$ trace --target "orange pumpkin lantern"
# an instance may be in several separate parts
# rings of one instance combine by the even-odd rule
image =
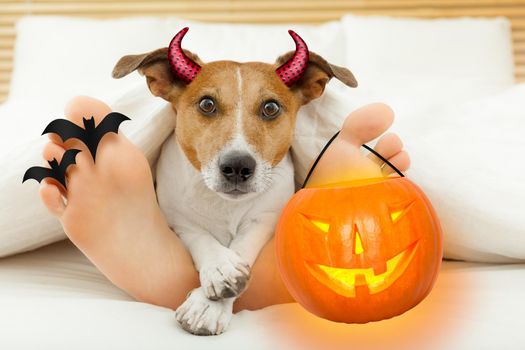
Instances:
[[[437,277],[442,257],[442,234],[439,222],[430,202],[422,191],[412,182],[405,177],[387,177],[347,183],[336,187],[303,188],[294,195],[283,210],[276,229],[276,256],[283,281],[294,299],[312,313],[330,320],[349,323],[363,323],[385,319],[401,314],[418,304],[431,290]]]

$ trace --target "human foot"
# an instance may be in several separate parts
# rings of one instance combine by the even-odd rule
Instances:
[[[169,229],[157,203],[152,176],[148,163],[142,152],[121,134],[108,133],[100,142],[95,164],[86,146],[74,138],[63,143],[57,135],[51,135],[43,153],[45,159],[56,158],[59,162],[66,149],[76,148],[82,151],[76,156],[76,165],[67,169],[67,192],[63,192],[56,184],[48,182],[43,183],[40,190],[42,200],[51,213],[58,217],[66,233],[71,240],[110,280],[136,298],[142,300],[154,299],[153,303],[158,303],[162,294],[180,294],[179,302],[183,300],[185,295],[194,285],[196,281],[185,287],[183,282],[179,291],[165,285],[174,280],[176,275],[184,281],[184,274],[192,281],[196,279],[196,273],[193,268],[191,259],[173,232]],[[86,97],[77,97],[66,106],[65,114],[70,121],[82,126],[82,118],[94,116],[96,124],[112,110],[100,101]],[[165,278],[168,274],[173,274],[173,278]],[[181,271],[180,265],[188,267]],[[175,265],[178,260],[180,267]],[[172,295],[171,300],[177,300]]]
[[[307,187],[311,187],[370,178],[377,178],[391,175],[395,171],[373,154],[366,156],[361,152],[361,145],[378,137],[386,131],[392,124],[394,117],[393,111],[384,104],[376,103],[361,108],[353,112],[347,117],[339,134],[330,145],[321,158],[312,174],[308,180]],[[410,164],[408,154],[402,150],[403,145],[397,134],[389,133],[382,136],[378,141],[374,149],[397,168],[401,171],[407,170]]]

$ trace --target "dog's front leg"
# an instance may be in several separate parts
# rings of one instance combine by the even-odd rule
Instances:
[[[199,272],[199,277],[203,291],[208,298],[212,300],[217,300],[236,296],[244,290],[249,279],[250,271],[250,265],[242,259],[240,255],[231,249],[220,244],[212,235],[207,232],[192,232],[179,235],[187,247],[191,254],[196,268]]]
[[[230,249],[240,255],[242,259],[248,263],[251,269],[258,255],[264,246],[270,239],[273,235],[278,216],[277,212],[267,212],[265,213],[258,213],[253,217],[245,221],[230,244]]]
[[[179,230],[180,237],[192,255],[195,267],[199,272],[201,287],[192,290],[185,301],[176,311],[176,319],[184,330],[199,335],[205,335],[220,334],[227,326],[231,320],[233,303],[236,295],[243,291],[248,280],[250,270],[248,264],[243,261],[239,255],[221,244],[208,232],[200,231],[185,231]]]
[[[183,329],[194,334],[203,335],[220,334],[228,325],[231,319],[233,304],[236,298],[227,296],[237,296],[244,290],[249,279],[250,270],[262,248],[272,236],[277,218],[277,214],[273,213],[259,213],[256,218],[252,218],[245,221],[232,241],[229,248],[222,245],[212,236],[205,232],[193,232],[179,235],[192,255],[196,267],[199,272],[201,287],[192,290],[185,301],[176,311],[176,318]]]

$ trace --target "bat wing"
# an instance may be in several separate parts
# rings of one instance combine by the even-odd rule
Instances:
[[[49,133],[54,133],[60,136],[63,142],[71,138],[76,138],[84,142],[86,137],[86,133],[84,129],[70,121],[65,119],[56,119],[49,123],[43,132],[42,135]]]
[[[29,168],[25,173],[23,178],[23,182],[24,182],[29,179],[34,179],[40,183],[43,179],[48,177],[55,178],[54,176],[54,172],[52,169],[38,166],[36,166]]]
[[[131,120],[126,116],[117,112],[112,112],[105,116],[105,117],[97,126],[94,133],[92,143],[91,142],[92,147],[90,150],[93,156],[95,161],[96,151],[98,144],[105,134],[111,132],[118,133],[118,129],[121,123],[127,120]]]
[[[77,149],[70,149],[65,152],[59,165],[58,171],[60,171],[63,178],[65,176],[67,168],[71,165],[76,164],[76,155],[81,151]]]

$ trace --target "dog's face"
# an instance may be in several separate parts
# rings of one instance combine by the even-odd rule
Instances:
[[[200,171],[207,186],[221,196],[228,199],[244,199],[265,191],[274,180],[272,170],[283,158],[291,145],[297,112],[300,107],[321,95],[327,82],[334,76],[354,88],[357,84],[350,70],[332,65],[316,54],[311,52],[308,69],[294,86],[290,87],[284,84],[276,73],[276,68],[289,59],[294,52],[281,56],[275,64],[255,62],[241,63],[230,61],[217,61],[203,64],[194,53],[184,52],[202,67],[192,82],[187,85],[179,80],[172,71],[168,61],[167,47],[142,55],[124,56],[116,65],[112,76],[120,78],[137,69],[146,76],[148,85],[153,94],[170,102],[177,115],[175,132],[180,145],[193,167]]]
[[[190,84],[172,102],[177,112],[176,134],[179,143],[193,166],[200,171],[207,186],[221,195],[230,198],[238,198],[249,193],[260,193],[268,187],[272,180],[272,169],[285,155],[290,145],[296,114],[300,104],[295,96],[278,78],[272,65],[260,63],[240,63],[224,61],[217,61],[202,66],[202,70]]]

